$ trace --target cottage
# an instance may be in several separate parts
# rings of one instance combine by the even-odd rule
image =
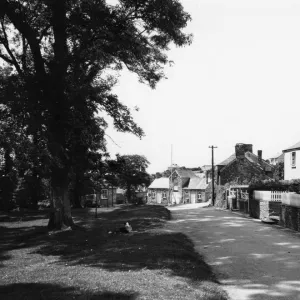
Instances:
[[[300,179],[300,142],[299,142],[294,145],[283,150],[284,158],[284,179],[287,180],[296,179]]]
[[[81,197],[81,205],[84,206],[96,206],[94,205],[101,206],[112,206],[117,203],[116,202],[116,194],[117,188],[111,185],[105,183],[100,186],[92,188],[93,189],[90,188],[85,191],[85,195]]]
[[[189,183],[187,187],[183,188],[184,194],[184,202],[187,203],[192,203],[192,204],[206,201],[205,196],[205,191],[208,185],[206,182],[206,179],[203,175],[202,179],[201,177],[194,177],[189,180]]]
[[[201,202],[205,201],[205,190],[207,186],[205,178],[203,174],[196,175],[196,173],[189,169],[181,168],[177,166],[173,171],[169,178],[163,178],[155,179],[152,183],[148,188],[148,203],[162,204],[166,205],[171,204],[192,203]]]
[[[155,204],[162,204],[166,205],[168,204],[169,196],[169,178],[165,178],[163,177],[161,178],[155,179],[148,188],[148,203]]]
[[[243,184],[247,184],[251,183],[254,179],[269,179],[273,177],[274,167],[262,159],[262,151],[259,149],[256,156],[253,152],[252,144],[244,144],[240,143],[235,145],[235,153],[222,162],[217,164],[216,169],[217,179],[217,183],[221,185],[225,185],[226,183]]]
[[[217,164],[215,168],[217,189],[216,205],[222,207],[226,208],[231,205],[238,209],[244,205],[243,201],[247,201],[247,194],[246,196],[247,189],[250,183],[258,179],[263,180],[273,178],[274,167],[262,159],[262,151],[258,149],[257,155],[254,154],[252,144],[244,144],[240,143],[235,145],[235,153],[222,162]],[[207,189],[206,196],[209,197],[211,185]],[[229,203],[228,201],[231,197],[235,200],[234,203]]]

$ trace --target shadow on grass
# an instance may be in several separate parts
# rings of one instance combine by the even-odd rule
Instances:
[[[100,212],[97,219],[81,211],[74,216],[78,224],[85,227],[85,231],[66,231],[56,232],[50,235],[44,233],[42,228],[27,228],[7,229],[2,238],[6,243],[2,249],[6,251],[13,249],[24,247],[28,248],[33,247],[32,252],[48,256],[59,256],[60,263],[71,265],[85,265],[102,268],[112,271],[118,271],[141,270],[146,269],[167,271],[172,275],[185,277],[194,281],[205,280],[217,282],[210,268],[203,259],[194,249],[194,245],[183,233],[169,232],[163,229],[164,222],[170,219],[170,213],[165,207],[145,205],[146,206],[132,206],[105,212]],[[131,222],[134,232],[129,234],[109,235],[108,231],[120,226],[127,221]],[[11,238],[16,235],[14,230],[17,230],[18,234],[16,239]]]
[[[48,210],[46,209],[44,210],[24,210],[23,212],[19,211],[4,212],[0,212],[0,225],[1,223],[2,222],[9,222],[28,221],[35,221],[39,219],[43,219],[47,218],[48,214]]]
[[[194,249],[193,243],[183,233],[169,232],[163,229],[164,222],[170,219],[170,213],[166,208],[158,206],[143,206],[139,207],[129,207],[109,212],[99,214],[100,220],[93,219],[87,231],[83,232],[62,232],[52,237],[55,242],[44,245],[37,252],[43,255],[56,255],[60,256],[61,261],[70,265],[86,265],[94,267],[98,267],[112,271],[136,271],[144,269],[155,270],[163,270],[171,273],[172,275],[185,277],[196,281],[201,280],[206,280],[217,282],[209,266],[205,263],[203,259]],[[134,232],[127,234],[123,234],[109,235],[108,231],[122,225],[124,221],[129,221],[132,225]]]
[[[32,283],[19,283],[13,284],[0,286],[0,298],[3,300],[23,300],[27,299],[36,300],[55,300],[72,300],[70,299],[86,300],[133,300],[137,298],[138,294],[129,292],[120,293],[108,292],[84,292],[77,289],[73,287],[65,287],[58,285],[54,284]]]
[[[39,245],[45,243],[47,239],[47,232],[48,234],[47,228],[43,226],[19,227],[10,227],[0,226],[0,267],[3,267],[3,262],[11,258],[9,251],[23,248],[27,248],[35,245]]]

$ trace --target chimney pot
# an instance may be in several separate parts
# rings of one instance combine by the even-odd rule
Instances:
[[[258,160],[261,161],[262,159],[262,150],[258,150],[257,152]]]

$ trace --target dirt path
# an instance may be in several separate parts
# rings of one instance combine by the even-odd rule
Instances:
[[[213,268],[224,288],[232,299],[237,300],[300,300],[300,234],[278,226],[262,224],[259,220],[248,219],[233,213],[209,208],[196,208],[187,206],[170,208],[173,219],[168,224],[168,229],[185,233],[193,240],[196,249]]]

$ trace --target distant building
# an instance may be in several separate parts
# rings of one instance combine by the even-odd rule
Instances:
[[[157,204],[161,204],[168,205],[169,193],[169,178],[165,177],[155,179],[148,188],[148,203]]]
[[[259,179],[263,180],[273,178],[274,167],[266,161],[262,159],[262,151],[258,150],[256,156],[253,152],[253,148],[252,144],[247,144],[239,143],[235,145],[235,153],[234,153],[222,162],[216,164],[215,169],[215,177],[216,187],[218,191],[216,195],[216,206],[227,208],[228,206],[228,196],[235,195],[237,201],[235,203],[231,208],[239,208],[244,204],[243,195],[247,194],[247,189],[252,182]],[[207,189],[207,197],[211,197],[211,183]]]
[[[169,178],[164,177],[160,178],[154,180],[148,188],[148,203],[168,205],[169,204],[177,204],[192,203],[201,202],[205,201],[205,190],[207,186],[205,177],[200,177],[196,175],[196,173],[189,169],[182,169],[178,167],[173,170],[172,176],[171,174]]]
[[[284,179],[287,180],[296,179],[300,179],[300,142],[299,142],[294,145],[283,150],[284,158]]]
[[[277,153],[277,154],[267,159],[271,165],[275,165],[281,162],[284,162],[284,153]]]
[[[251,183],[254,179],[264,179],[273,178],[273,171],[274,169],[272,165],[262,159],[262,151],[259,149],[256,156],[253,152],[253,148],[252,144],[244,144],[240,143],[235,145],[235,153],[220,163],[216,164],[216,175],[217,183],[221,185],[234,182],[236,184],[247,184]]]

